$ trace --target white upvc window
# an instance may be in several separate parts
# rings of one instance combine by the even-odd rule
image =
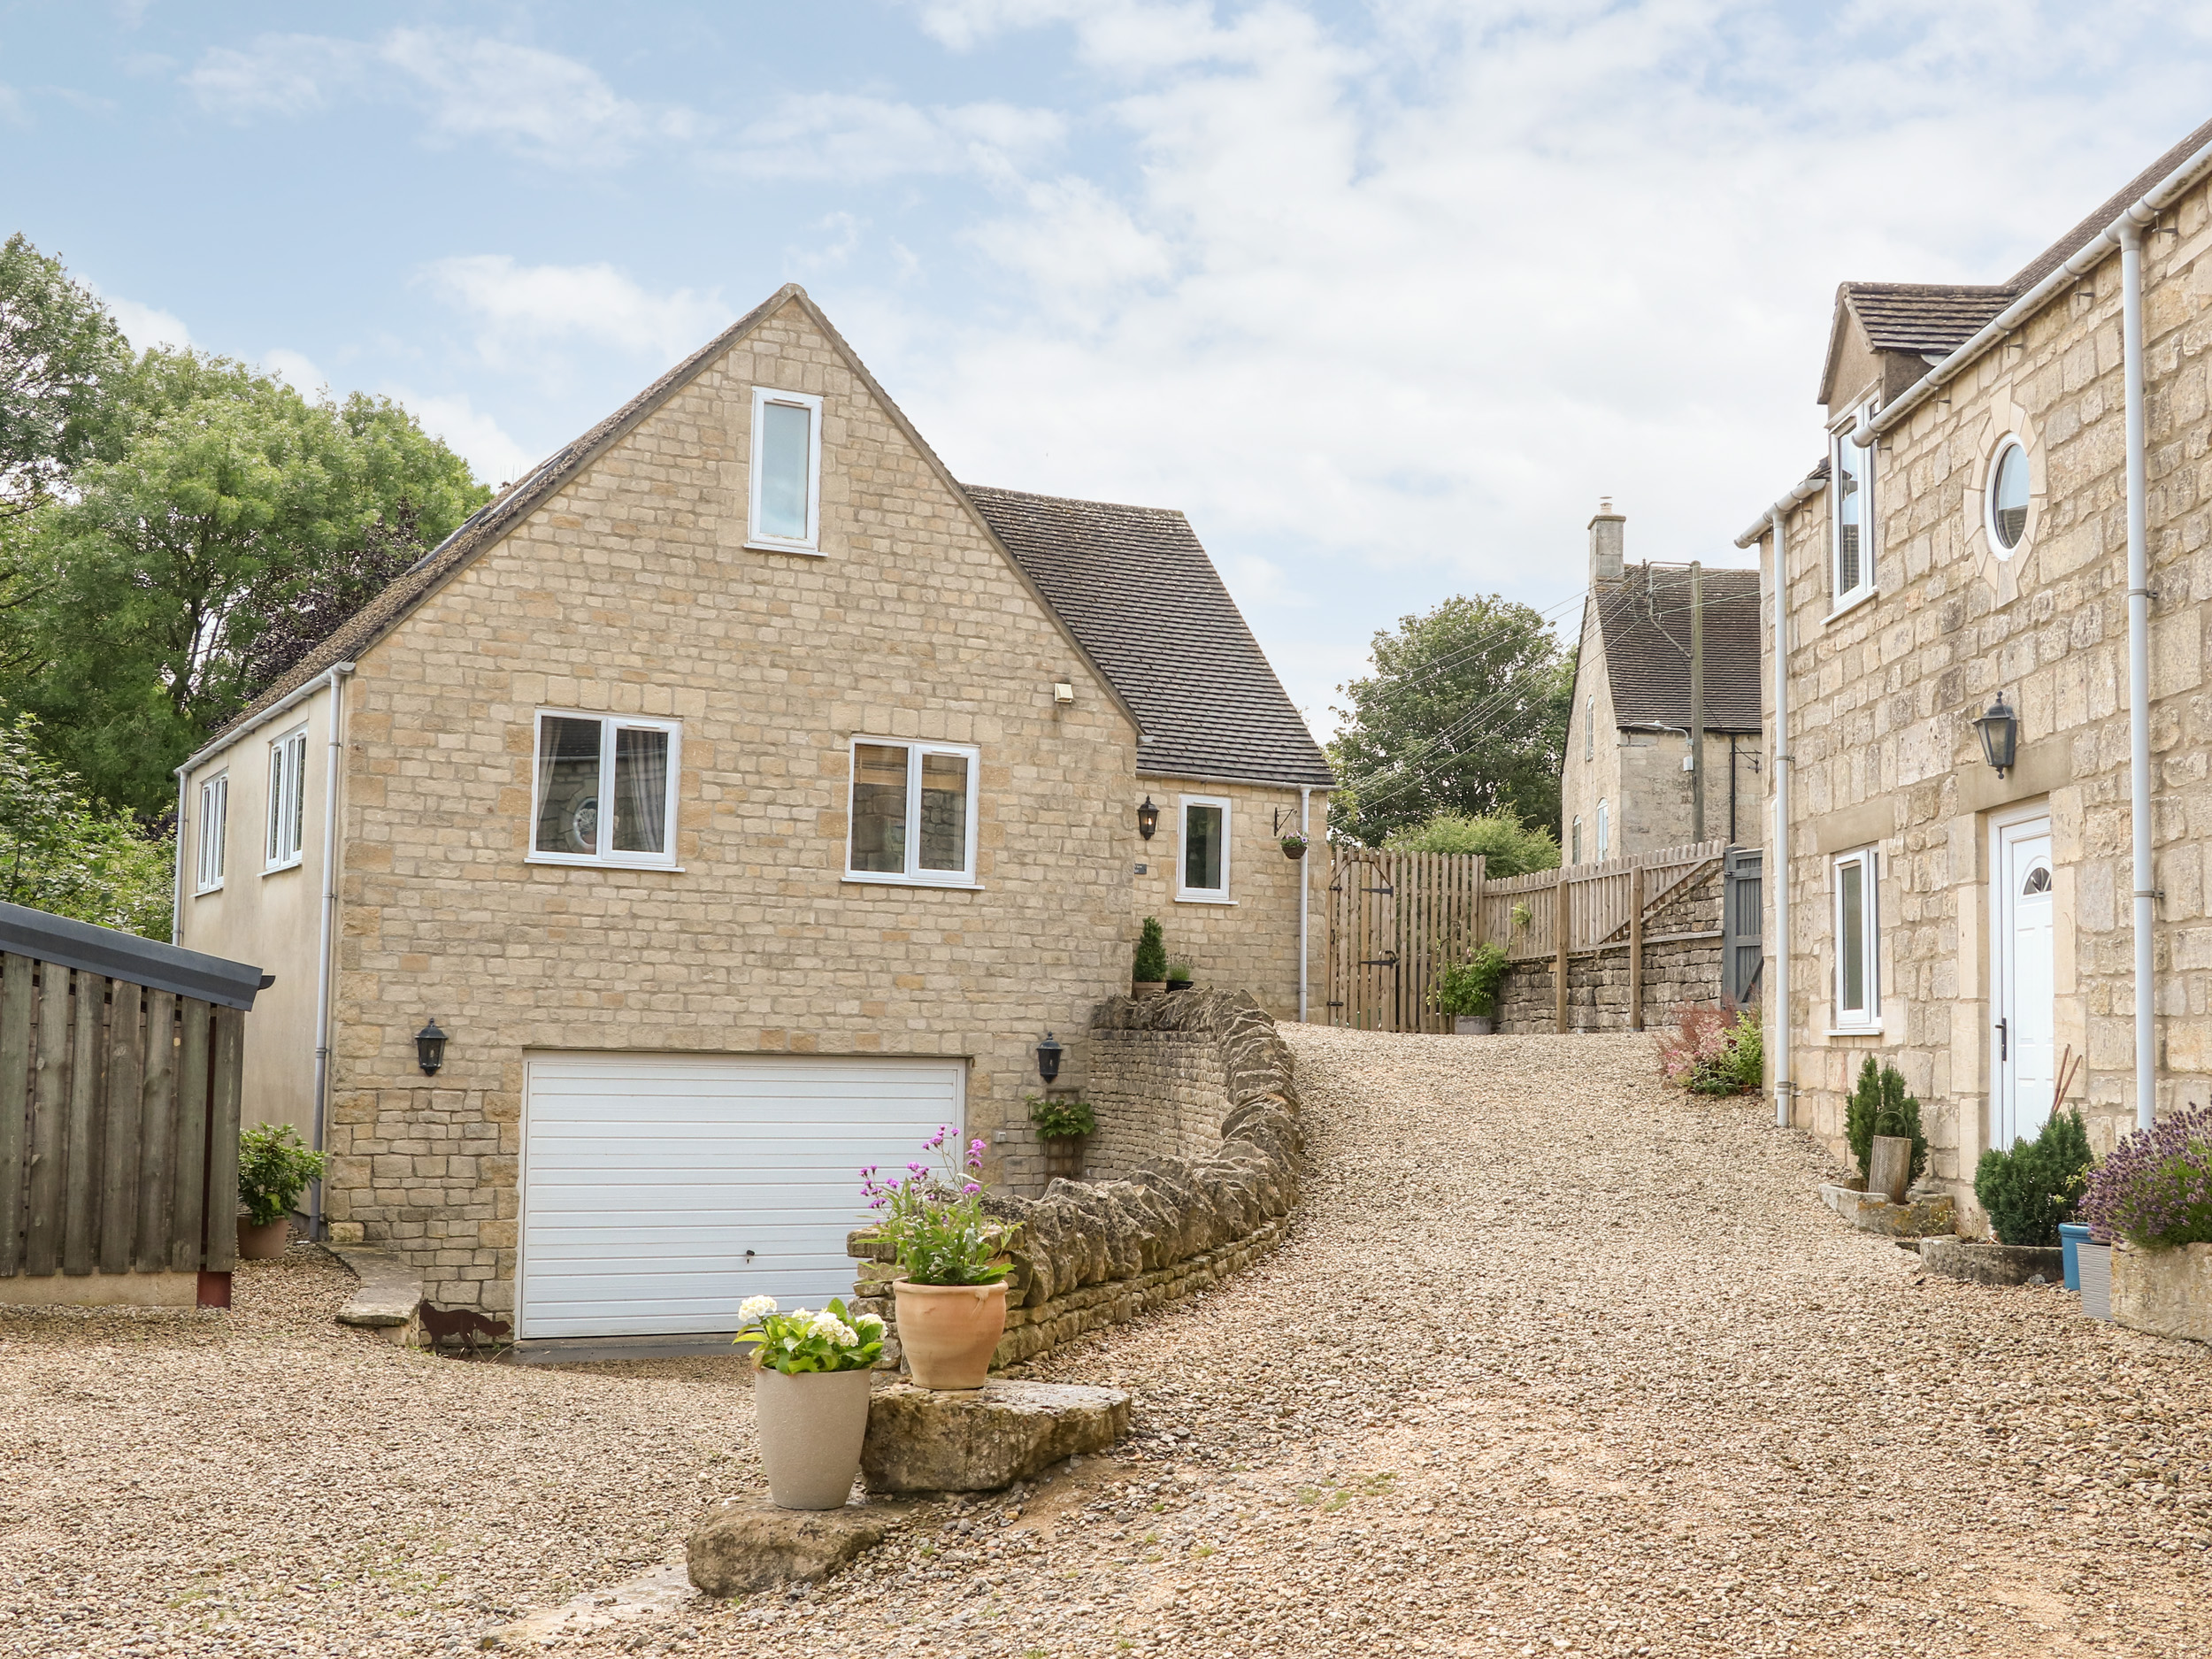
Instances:
[[[304,764],[307,744],[307,732],[304,726],[271,741],[265,873],[300,865],[303,850]]]
[[[1878,987],[1879,934],[1877,853],[1871,847],[1837,856],[1832,862],[1835,961],[1835,1027],[1840,1030],[1879,1030],[1880,1018]]]
[[[1607,800],[1601,799],[1597,805],[1595,816],[1596,861],[1602,863],[1609,856],[1610,847],[1609,833],[1609,807]]]
[[[204,894],[221,889],[224,886],[227,832],[228,782],[227,770],[202,780],[198,793],[198,816],[196,842],[196,891]]]
[[[1183,902],[1231,903],[1231,801],[1225,797],[1187,795],[1179,797],[1179,823],[1178,900]]]
[[[528,862],[641,868],[675,868],[674,824],[680,766],[680,724],[673,719],[542,709],[536,714],[534,764],[534,808]]]
[[[1572,818],[1571,841],[1571,846],[1569,861],[1572,864],[1578,864],[1582,860],[1583,819],[1578,815]]]
[[[753,393],[748,546],[760,550],[819,553],[819,488],[823,398],[819,396],[756,387]]]
[[[846,878],[855,881],[945,887],[975,887],[979,750],[969,746],[863,736],[853,739]]]
[[[1860,448],[1851,438],[1856,413],[1831,432],[1831,487],[1832,595],[1837,609],[1874,590],[1877,543],[1874,495],[1875,447]]]

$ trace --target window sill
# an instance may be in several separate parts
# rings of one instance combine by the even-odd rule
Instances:
[[[533,853],[526,856],[526,864],[553,867],[607,870],[628,872],[658,872],[671,873],[682,873],[685,868],[679,864],[661,862],[631,862],[595,857],[575,857]]]
[[[1835,623],[1855,610],[1878,597],[1879,589],[1877,586],[1863,588],[1844,596],[1837,602],[1823,624],[1824,628]]]
[[[219,881],[211,886],[196,888],[194,897],[202,897],[222,892],[225,887],[225,883]]]
[[[969,879],[938,880],[908,876],[849,872],[841,878],[841,884],[870,887],[887,887],[959,891],[982,891],[985,884]]]
[[[748,550],[814,557],[826,557],[826,552],[820,548],[749,540],[741,545]]]
[[[266,866],[261,873],[264,877],[302,868],[303,864],[303,857],[296,857],[285,863]]]
[[[1877,1023],[1870,1025],[1845,1026],[1832,1025],[1827,1028],[1824,1034],[1830,1037],[1879,1037],[1886,1033],[1883,1024]]]
[[[1175,902],[1180,903],[1198,903],[1227,906],[1234,906],[1238,902],[1227,895],[1178,891]]]

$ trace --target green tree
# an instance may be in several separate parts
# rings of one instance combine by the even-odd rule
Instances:
[[[1393,831],[1384,843],[1389,850],[1450,855],[1479,854],[1486,858],[1485,875],[1500,879],[1558,867],[1561,855],[1557,839],[1547,829],[1525,824],[1509,810],[1481,818],[1443,812],[1410,829]]]
[[[81,780],[39,752],[30,716],[0,725],[0,900],[165,941],[171,933],[173,865],[172,843],[148,838],[127,812],[101,810],[86,800]]]
[[[1393,832],[1412,829],[1441,814],[1482,818],[1505,813],[1540,826],[1557,820],[1560,776],[1574,666],[1544,617],[1529,607],[1494,596],[1452,597],[1425,615],[1403,617],[1398,632],[1377,634],[1372,641],[1373,674],[1340,687],[1350,703],[1330,757],[1345,784],[1332,811],[1333,826],[1366,845],[1381,845]]]
[[[60,260],[41,253],[19,232],[0,245],[0,516],[26,513],[51,495],[111,424],[117,384],[132,368],[132,350],[98,297],[70,278]]]
[[[266,685],[274,662],[296,660],[299,651],[256,649],[276,620],[294,630],[307,603],[329,611],[390,538],[440,540],[488,496],[461,460],[393,402],[356,394],[341,402],[306,399],[282,381],[235,362],[189,351],[153,350],[140,359],[123,390],[125,427],[111,455],[80,464],[71,479],[73,497],[44,509],[35,544],[41,590],[24,611],[30,662],[10,677],[9,702],[42,718],[42,741],[106,801],[157,816],[173,799],[172,769]]]

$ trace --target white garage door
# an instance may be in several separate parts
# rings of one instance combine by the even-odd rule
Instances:
[[[958,1061],[785,1057],[709,1058],[582,1054],[534,1056],[527,1063],[518,1337],[662,1334],[733,1331],[743,1298],[766,1293],[787,1308],[849,1294],[856,1269],[845,1251],[846,1234],[867,1217],[857,1171],[866,1164],[901,1173],[939,1125],[961,1125],[964,1066]]]

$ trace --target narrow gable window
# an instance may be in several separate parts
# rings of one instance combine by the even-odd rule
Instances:
[[[198,793],[199,810],[196,841],[196,890],[201,894],[219,890],[224,886],[228,785],[227,771],[202,781]]]
[[[976,809],[979,752],[971,747],[861,739],[853,742],[847,878],[855,880],[942,886],[975,886]]]
[[[766,550],[819,552],[818,517],[822,397],[756,387],[753,398],[749,546]]]
[[[1582,840],[1583,820],[1578,814],[1572,820],[1571,829],[1570,863],[1575,864],[1582,863]]]
[[[1601,863],[1606,860],[1609,852],[1609,808],[1606,800],[1601,800],[1597,806],[1595,818],[1596,860]]]
[[[1872,590],[1875,582],[1872,485],[1875,449],[1871,447],[1863,449],[1852,441],[1850,421],[1832,433],[1831,471],[1832,475],[1832,597],[1838,606]]]
[[[1231,902],[1229,833],[1232,804],[1227,798],[1187,795],[1180,798],[1181,826],[1178,900],[1187,902]]]
[[[1875,850],[1870,848],[1837,856],[1833,864],[1834,931],[1836,958],[1836,1026],[1839,1029],[1878,1029],[1879,1025],[1878,900]]]
[[[265,872],[294,867],[301,864],[303,843],[304,767],[307,737],[303,726],[274,740],[270,746]]]
[[[531,862],[650,868],[675,866],[672,832],[680,765],[680,727],[677,722],[631,717],[542,711],[537,717],[534,801]]]

